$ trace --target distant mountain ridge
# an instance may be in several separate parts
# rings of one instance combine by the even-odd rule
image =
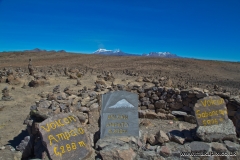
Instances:
[[[102,55],[117,56],[138,56],[138,55],[126,53],[121,51],[120,49],[114,50],[99,49],[96,51],[92,53],[95,54]]]
[[[42,50],[38,48],[34,48],[36,49],[28,50],[24,50],[24,52],[67,52],[65,50],[61,50],[57,51],[53,50],[48,51],[46,50]]]
[[[155,57],[159,57],[172,58],[176,58],[180,57],[175,54],[173,54],[169,52],[151,52],[147,54],[142,54],[142,56]]]
[[[175,54],[173,54],[169,52],[151,52],[147,54],[146,53],[141,55],[132,54],[126,53],[122,51],[119,49],[115,50],[99,49],[98,50],[92,53],[93,54],[103,55],[116,56],[139,56],[154,57],[172,58],[181,58]]]
[[[133,54],[124,52],[119,49],[113,50],[109,50],[100,48],[91,54],[97,55],[101,55],[114,56],[135,56],[150,57],[154,57],[171,58],[183,58],[185,57],[180,57],[175,54],[173,54],[169,52],[155,52],[145,53],[141,55],[137,54]],[[53,52],[64,53],[68,53],[64,50],[57,50],[59,51],[51,50],[45,50],[37,48],[31,50],[17,51],[6,51],[9,52],[36,52],[34,53],[41,52]],[[5,50],[4,52],[6,52]]]

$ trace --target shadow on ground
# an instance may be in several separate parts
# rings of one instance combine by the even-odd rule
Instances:
[[[8,145],[10,145],[16,149],[16,146],[18,146],[24,138],[25,137],[30,135],[28,134],[27,130],[22,130],[22,132],[20,134],[13,138],[13,140],[9,140],[8,143],[9,141]]]

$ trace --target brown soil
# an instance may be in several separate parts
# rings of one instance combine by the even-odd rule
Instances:
[[[39,93],[44,92],[51,92],[56,85],[60,84],[62,91],[65,87],[70,86],[76,90],[82,89],[84,85],[92,89],[97,76],[102,70],[112,71],[116,79],[115,79],[114,83],[126,84],[135,81],[137,77],[122,74],[122,71],[126,69],[140,74],[140,76],[150,76],[158,78],[163,77],[169,78],[173,81],[174,85],[181,84],[190,87],[192,86],[197,87],[211,89],[216,85],[230,91],[234,94],[239,94],[240,82],[240,63],[229,62],[209,61],[186,59],[147,58],[139,57],[115,57],[111,56],[89,55],[47,52],[33,53],[25,53],[18,52],[14,53],[0,53],[0,69],[12,67],[13,68],[21,67],[22,68],[27,69],[28,59],[32,58],[33,67],[40,69],[41,68],[47,68],[51,67],[57,69],[62,69],[66,67],[72,68],[87,67],[94,70],[94,72],[84,75],[80,80],[82,84],[81,86],[76,86],[76,80],[61,76],[49,75],[50,85],[46,85],[42,87],[34,88],[27,87],[26,89],[21,88],[24,82],[27,84],[33,77],[26,74],[26,75],[21,78],[22,84],[14,87],[16,88],[11,91],[12,85],[5,83],[0,83],[0,90],[7,86],[10,90],[10,94],[14,99],[14,101],[0,101],[0,147],[7,144],[17,145],[21,142],[16,137],[27,127],[22,123],[29,113],[29,109],[36,101],[40,99]],[[169,121],[153,120],[153,133],[162,128],[164,130],[169,131],[174,128],[178,129],[178,122],[175,122],[171,125],[169,125]],[[183,122],[186,127],[194,128],[194,125],[186,126],[188,125]],[[121,80],[125,78],[125,82]],[[139,83],[143,84],[144,82]]]

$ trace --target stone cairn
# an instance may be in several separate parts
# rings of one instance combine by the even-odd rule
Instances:
[[[68,67],[64,68],[64,74],[67,76],[69,76],[68,68],[66,68]]]
[[[77,82],[76,86],[82,85],[81,84],[80,79],[78,78],[77,77]]]
[[[9,95],[9,91],[7,87],[5,87],[2,91],[2,100],[4,101],[8,101],[15,100]]]
[[[32,59],[30,57],[28,66],[29,74],[32,76],[34,76],[34,70],[32,64]]]

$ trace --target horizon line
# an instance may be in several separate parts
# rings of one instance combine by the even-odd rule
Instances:
[[[93,54],[94,52],[78,51],[68,51],[63,49],[57,50],[52,49],[50,50],[45,49],[33,48],[35,49],[26,50],[28,49],[24,50],[20,50],[8,51],[0,51],[0,53],[9,52],[23,52],[30,51],[31,53],[31,51],[35,52],[33,50],[37,49],[41,50],[39,52],[43,51],[50,52],[52,51],[59,52],[73,53],[78,54]],[[240,60],[233,61],[229,60],[213,59],[200,58],[188,57],[183,57],[180,56],[176,58],[189,59],[199,60],[214,61],[229,62],[234,62],[239,63],[240,61]],[[128,53],[131,54],[137,55],[141,56],[147,53]],[[167,58],[165,57],[151,57],[154,58]],[[164,51],[164,52],[168,52],[172,54],[172,53],[168,51]],[[151,52],[147,52],[150,53],[155,51],[149,51]],[[103,48],[98,48],[101,49],[105,49]],[[176,54],[175,54],[175,55],[179,56]],[[114,50],[109,50],[112,51]],[[117,50],[116,48],[115,50]],[[147,55],[146,57],[148,57]]]

